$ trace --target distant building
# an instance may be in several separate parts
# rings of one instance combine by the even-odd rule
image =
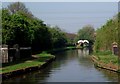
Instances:
[[[74,43],[75,45],[74,40],[77,35],[72,33],[65,33],[66,36],[70,41],[69,45],[74,45]]]

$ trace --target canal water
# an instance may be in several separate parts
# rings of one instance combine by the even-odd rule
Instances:
[[[33,71],[33,72],[22,75],[5,80],[3,80],[2,84],[21,84],[25,83],[26,84],[26,82],[30,84],[37,84],[47,82],[117,82],[118,80],[118,75],[117,73],[106,70],[101,69],[97,68],[94,67],[93,63],[90,59],[89,50],[85,49],[86,50],[82,50],[78,49],[79,50],[70,50],[62,52],[55,54],[56,58],[57,59],[44,69],[42,70]]]

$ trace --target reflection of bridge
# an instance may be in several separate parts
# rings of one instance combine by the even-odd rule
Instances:
[[[78,56],[81,56],[85,57],[89,55],[89,49],[83,48],[85,49],[78,49]]]

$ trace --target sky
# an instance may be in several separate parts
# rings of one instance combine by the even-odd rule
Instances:
[[[119,2],[119,0],[0,0],[2,2],[14,2],[19,1],[26,2],[30,1],[28,2]]]
[[[111,19],[112,17],[118,13],[118,2],[24,2],[24,3],[28,9],[32,12],[34,16],[44,21],[44,23],[48,24],[52,26],[58,26],[63,30],[67,32],[73,33],[77,33],[79,29],[80,29],[84,26],[87,25],[91,24],[90,25],[94,26],[95,29],[99,28],[104,24],[105,24],[107,20]],[[7,2],[7,3],[4,2],[2,3],[3,7],[7,7],[10,3]]]

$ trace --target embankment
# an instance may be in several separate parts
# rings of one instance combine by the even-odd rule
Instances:
[[[112,63],[113,62],[107,63],[105,63],[100,60],[99,59],[99,58],[95,56],[91,56],[91,58],[96,68],[97,67],[102,68],[108,70],[116,72],[119,72],[120,74],[119,66]]]

